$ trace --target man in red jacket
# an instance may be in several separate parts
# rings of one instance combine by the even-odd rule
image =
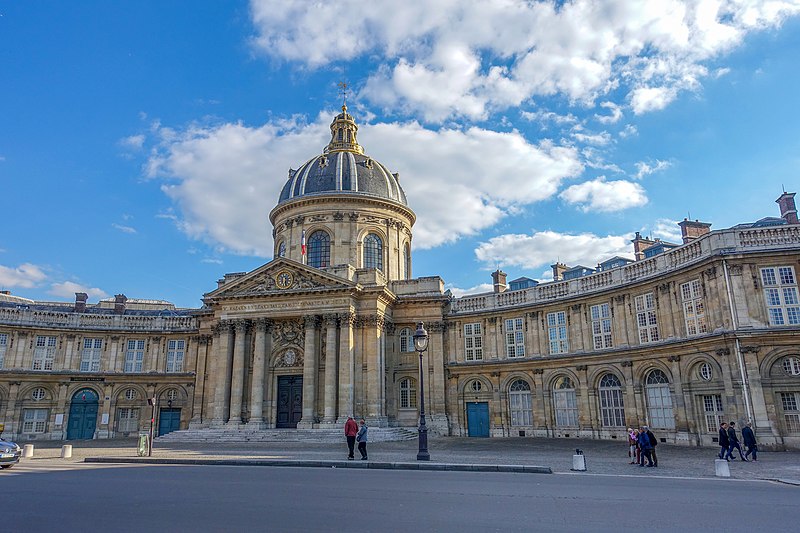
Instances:
[[[349,415],[344,427],[344,431],[346,438],[349,451],[348,460],[354,460],[354,448],[357,432],[358,434],[358,426],[353,417]]]

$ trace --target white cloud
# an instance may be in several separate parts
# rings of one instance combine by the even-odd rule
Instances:
[[[643,235],[648,234],[653,238],[659,238],[670,242],[681,243],[682,239],[681,231],[677,221],[665,218],[657,220],[651,227],[643,228],[641,232]]]
[[[644,206],[648,201],[645,191],[639,184],[623,180],[607,181],[601,176],[594,180],[570,186],[558,196],[568,203],[575,205],[584,212],[596,211],[603,212],[618,211],[633,207]]]
[[[48,293],[52,295],[64,298],[75,298],[75,293],[80,292],[86,293],[91,299],[101,299],[109,296],[106,292],[98,288],[92,288],[70,281],[66,281],[61,283],[53,283]]]
[[[145,135],[141,134],[136,135],[132,135],[124,138],[119,141],[119,145],[126,149],[135,150],[140,150],[143,146],[146,140]]]
[[[575,132],[570,135],[578,142],[600,146],[606,145],[611,142],[611,135],[606,131],[599,133],[585,133]]]
[[[600,107],[607,110],[609,114],[603,115],[595,114],[595,118],[600,122],[604,124],[612,124],[617,122],[622,119],[623,115],[622,107],[610,101],[600,103]]]
[[[477,259],[487,268],[494,268],[498,263],[504,267],[517,267],[527,270],[536,270],[559,261],[571,265],[581,264],[592,267],[598,263],[616,255],[630,255],[632,248],[630,242],[632,235],[611,235],[603,237],[588,233],[584,233],[576,235],[560,233],[552,231],[540,231],[530,235],[518,234],[508,234],[495,237],[486,242],[481,242],[475,251]]]
[[[619,133],[620,138],[625,138],[637,135],[638,131],[636,127],[631,124],[627,124]]]
[[[132,234],[136,234],[137,230],[134,228],[130,226],[121,225],[116,223],[111,223],[112,227],[124,233]]]
[[[656,160],[654,163],[643,162],[645,161],[635,163],[637,170],[635,177],[635,179],[641,179],[646,176],[651,174],[665,170],[671,166],[671,162],[667,161]]]
[[[798,1],[751,0],[707,1],[651,0],[574,0],[570,2],[546,2],[473,0],[399,3],[389,0],[342,0],[327,3],[278,0],[251,0],[251,13],[256,32],[252,44],[260,52],[278,60],[296,62],[311,69],[365,57],[377,65],[362,89],[361,96],[380,106],[397,110],[412,110],[428,121],[440,121],[453,117],[484,118],[490,111],[516,106],[535,97],[559,95],[570,101],[592,106],[597,98],[604,98],[605,103],[619,106],[628,101],[635,114],[663,109],[683,91],[697,90],[708,73],[705,64],[730,52],[751,32],[779,26],[786,18],[800,12]],[[606,107],[611,113],[606,120],[617,121],[615,109]],[[609,102],[611,95],[621,95],[623,101]]]
[[[369,154],[399,173],[402,185],[418,217],[414,230],[415,249],[429,248],[483,230],[523,206],[547,199],[556,194],[563,179],[579,175],[582,168],[576,148],[557,145],[550,141],[532,144],[517,132],[502,133],[478,128],[431,130],[412,122],[375,124],[360,128],[359,140]],[[249,127],[242,124],[193,125],[183,131],[167,128],[157,130],[162,140],[147,164],[148,175],[165,179],[162,189],[176,204],[181,212],[175,223],[190,237],[221,245],[227,251],[268,257],[272,255],[271,230],[264,207],[275,204],[290,167],[297,168],[312,154],[319,153],[329,140],[329,122],[333,113],[321,113],[314,123],[306,123],[297,118],[271,122],[259,127]]]
[[[203,258],[200,263],[217,264],[223,264],[223,262],[221,259],[211,258]]]
[[[458,298],[468,295],[484,293],[493,291],[493,285],[489,283],[483,283],[467,289],[463,289],[450,285],[445,287],[450,290],[453,295]]]
[[[40,266],[29,263],[25,263],[15,268],[0,265],[0,287],[15,288],[32,288],[37,286],[46,280],[47,276]]]

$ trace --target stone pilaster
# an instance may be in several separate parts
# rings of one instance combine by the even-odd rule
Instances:
[[[199,335],[195,344],[197,351],[197,356],[195,360],[195,383],[193,400],[192,405],[192,417],[189,423],[189,427],[193,429],[201,427],[203,422],[203,408],[205,400],[205,392],[207,381],[207,371],[206,366],[208,359],[208,352],[211,339],[208,335]]]
[[[233,337],[232,324],[230,321],[221,321],[215,329],[214,356],[214,374],[215,378],[214,389],[213,416],[212,425],[219,425],[223,424],[227,416],[228,410],[228,405],[230,381],[230,360],[232,348],[232,335]]]
[[[20,382],[18,381],[13,381],[9,383],[9,392],[4,419],[4,426],[5,424],[4,434],[9,435],[20,435],[22,427],[21,412],[19,419],[15,416],[15,412],[17,409],[17,397],[19,392]]]
[[[302,416],[297,427],[301,429],[311,429],[316,420],[316,399],[318,366],[317,347],[317,326],[320,318],[314,315],[304,316],[304,324],[305,330],[304,341],[303,386]]]
[[[352,313],[340,314],[339,370],[339,401],[338,418],[337,423],[342,424],[345,422],[348,415],[353,415],[354,407],[354,389],[353,385],[354,377],[354,346],[353,329],[355,317]]]
[[[331,425],[336,423],[337,382],[338,373],[336,340],[337,326],[337,316],[334,314],[327,314],[323,316],[326,329],[325,360],[324,404],[324,413],[323,424]]]
[[[28,333],[25,331],[17,331],[16,338],[15,355],[13,359],[13,363],[9,368],[24,369],[24,357],[26,345],[28,344]],[[32,337],[30,342],[33,344],[36,338]]]
[[[260,428],[264,427],[263,407],[264,399],[264,386],[266,363],[266,340],[267,334],[271,329],[271,322],[266,319],[258,319],[255,323],[255,340],[250,407],[251,405],[250,418],[248,425]]]
[[[234,322],[235,334],[231,377],[230,408],[230,413],[228,424],[237,425],[242,423],[242,401],[245,367],[245,342],[249,323],[245,320],[238,320]]]
[[[443,340],[446,330],[446,322],[429,322],[426,327],[429,334],[429,344],[427,353],[426,376],[425,375],[426,395],[430,402],[426,406],[429,423],[434,432],[446,435],[449,425],[446,410],[445,385],[446,383],[444,363],[444,344]]]

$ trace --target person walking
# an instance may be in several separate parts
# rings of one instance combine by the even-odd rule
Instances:
[[[722,422],[719,429],[719,436],[718,443],[720,447],[720,451],[718,455],[720,459],[728,460],[729,442],[727,430],[727,423]]]
[[[754,433],[752,429],[752,423],[747,423],[742,430],[742,437],[744,445],[747,449],[747,450],[744,456],[746,460],[748,456],[752,456],[752,461],[757,461],[757,454],[758,450],[756,441]]]
[[[358,431],[358,427],[355,421],[352,416],[348,416],[347,420],[344,427],[344,431],[346,438],[349,452],[348,456],[348,460],[354,460],[354,449],[356,438]]]
[[[658,461],[656,451],[656,447],[658,443],[657,439],[648,426],[644,426],[645,431],[651,443],[652,448],[651,452],[653,464],[654,468],[658,466]]]
[[[735,422],[731,421],[729,425],[728,432],[729,448],[728,457],[735,458],[731,455],[734,449],[738,450],[739,454],[739,458],[743,461],[747,461],[742,450],[741,445],[738,438],[736,434],[735,426]]]
[[[641,449],[640,467],[644,467],[645,459],[649,463],[645,466],[650,467],[654,467],[651,455],[652,447],[650,440],[644,427],[641,427],[639,433],[638,438],[638,442]]]
[[[368,460],[367,453],[368,428],[363,417],[360,421],[360,427],[356,439],[358,443],[358,449],[361,455],[361,460]]]
[[[629,450],[628,453],[630,460],[630,464],[635,464],[638,462],[637,449],[637,438],[635,430],[631,428],[627,428]]]

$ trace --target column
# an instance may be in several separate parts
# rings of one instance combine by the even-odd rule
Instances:
[[[235,330],[235,335],[231,376],[230,399],[230,416],[227,424],[237,425],[242,422],[242,400],[244,376],[245,348],[245,341],[248,325],[246,320],[236,320],[234,324]]]
[[[446,330],[446,323],[441,322],[431,322],[426,326],[429,333],[429,346],[426,354],[427,364],[426,385],[428,389],[426,393],[429,403],[426,407],[429,423],[429,431],[432,427],[435,432],[447,433],[448,424],[445,401],[445,392],[444,346],[443,337]]]
[[[197,350],[197,355],[194,368],[195,372],[195,380],[194,395],[192,405],[192,416],[188,427],[195,428],[201,427],[203,420],[203,407],[205,400],[205,388],[207,376],[206,373],[206,365],[208,358],[208,349],[210,338],[208,335],[198,335],[196,344]]]
[[[269,330],[271,325],[268,320],[262,318],[255,321],[255,342],[250,406],[251,404],[250,419],[248,425],[260,428],[264,427],[263,409],[264,393],[264,385],[266,362],[266,335]]]
[[[9,384],[9,393],[8,397],[4,423],[5,425],[4,434],[13,436],[10,438],[15,439],[14,434],[18,435],[21,433],[22,425],[22,413],[20,412],[18,418],[15,414],[18,393],[21,382],[17,381],[11,381]]]
[[[111,414],[112,393],[114,383],[105,383],[103,386],[103,393],[100,399],[100,420],[98,425],[97,434],[97,439],[105,439],[111,436],[111,428],[113,428],[113,422]]]
[[[327,314],[323,316],[326,329],[325,360],[324,404],[324,413],[323,424],[331,425],[336,423],[337,380],[338,374],[336,338],[337,321],[337,315],[333,314]]]
[[[381,417],[380,374],[381,334],[384,318],[378,314],[367,317],[363,324],[363,363],[366,367],[363,396],[365,396],[366,402],[362,416],[368,419],[368,424],[375,426],[381,426]]]
[[[9,368],[16,368],[18,369],[25,368],[23,365],[23,361],[25,349],[27,342],[28,333],[25,331],[17,331],[16,338],[15,355],[13,359],[13,364],[10,365]],[[36,339],[32,338],[32,342]],[[32,351],[36,348],[34,347]]]
[[[232,325],[231,321],[220,321],[215,331],[214,356],[214,391],[213,414],[212,425],[222,425],[227,417],[228,395],[230,383],[230,359],[233,336]]]
[[[339,370],[339,388],[338,392],[339,402],[338,418],[337,423],[342,424],[346,421],[347,415],[354,415],[353,394],[354,363],[353,350],[353,328],[355,320],[355,315],[351,313],[340,314]]]
[[[302,416],[297,427],[300,429],[312,429],[316,418],[317,364],[317,352],[316,331],[319,318],[315,315],[304,316],[304,325],[305,329],[304,342],[303,384]]]

